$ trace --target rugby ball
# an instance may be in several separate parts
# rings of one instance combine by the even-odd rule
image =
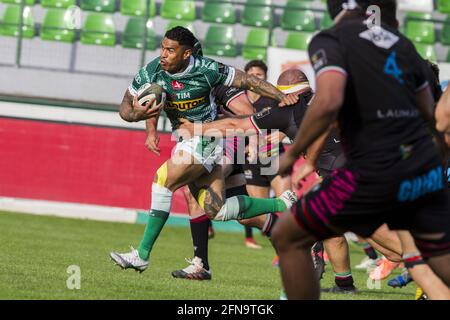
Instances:
[[[149,101],[153,99],[156,99],[152,106],[150,107],[154,107],[157,105],[162,102],[165,103],[166,99],[166,93],[163,88],[159,85],[155,83],[146,83],[139,89],[137,93],[138,97],[138,101],[140,105],[143,105]]]

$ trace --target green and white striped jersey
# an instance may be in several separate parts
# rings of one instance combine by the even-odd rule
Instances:
[[[158,57],[153,60],[140,70],[129,87],[129,90],[132,95],[136,95],[140,87],[147,83],[156,83],[163,87],[167,94],[167,102],[164,109],[174,128],[178,123],[177,118],[185,118],[192,122],[196,121],[205,122],[214,121],[217,116],[217,107],[211,92],[213,88],[219,85],[223,85],[230,86],[234,79],[235,69],[205,57],[199,56],[191,56],[188,67],[182,73],[171,74],[163,70],[160,65],[160,58]]]

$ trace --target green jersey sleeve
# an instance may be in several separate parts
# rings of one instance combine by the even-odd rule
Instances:
[[[213,88],[219,85],[231,86],[234,80],[235,74],[235,70],[234,68],[215,61],[214,61],[209,64],[207,68],[204,72],[204,74],[210,85],[212,89]]]
[[[139,71],[135,76],[133,80],[128,89],[130,93],[134,96],[137,95],[138,90],[145,84],[147,83],[151,83],[153,78],[154,78],[158,71],[159,67],[159,58],[160,57],[156,58],[150,62],[145,66],[139,70]]]

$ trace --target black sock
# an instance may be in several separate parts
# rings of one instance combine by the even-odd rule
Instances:
[[[378,258],[377,254],[375,250],[369,243],[365,244],[363,248],[366,254],[370,259],[374,260]]]
[[[207,270],[209,270],[208,255],[208,229],[210,225],[210,221],[206,215],[204,215],[190,220],[191,233],[193,242],[194,250],[194,256],[201,258],[203,263],[203,267]]]
[[[271,236],[271,232],[278,218],[278,216],[274,213],[269,213],[267,216],[266,221],[264,225],[262,230],[261,230],[264,235],[270,238]]]
[[[354,282],[351,271],[347,271],[349,272],[339,273],[335,273],[335,282],[337,286],[342,287],[349,287],[353,286]]]
[[[253,238],[253,234],[252,229],[253,228],[245,226],[245,237],[248,238]]]

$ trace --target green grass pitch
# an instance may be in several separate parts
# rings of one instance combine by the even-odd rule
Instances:
[[[186,228],[166,226],[158,239],[151,257],[151,266],[141,274],[131,270],[122,270],[110,261],[109,252],[113,250],[123,252],[128,250],[128,245],[138,245],[144,225],[102,222],[10,213],[0,213],[0,258],[0,299],[157,299],[161,300],[224,299],[278,299],[281,285],[278,269],[270,266],[274,253],[268,240],[255,231],[256,239],[265,247],[261,250],[254,250],[244,247],[244,233],[217,232],[215,238],[210,241],[210,263],[213,274],[212,281],[199,282],[172,278],[171,271],[187,266],[183,258],[192,256],[191,232]],[[379,289],[369,289],[367,285],[367,275],[364,271],[352,270],[359,293],[355,295],[341,295],[322,293],[322,299],[354,299],[375,300],[380,299],[397,300],[402,299],[413,300],[416,286],[412,284],[402,289],[391,289],[383,280]],[[80,289],[71,290],[67,288],[67,280],[70,276],[66,269],[72,265],[79,266],[81,275]],[[328,265],[321,285],[325,288],[334,285],[332,269]],[[351,246],[352,265],[358,263],[364,255],[361,249]]]

